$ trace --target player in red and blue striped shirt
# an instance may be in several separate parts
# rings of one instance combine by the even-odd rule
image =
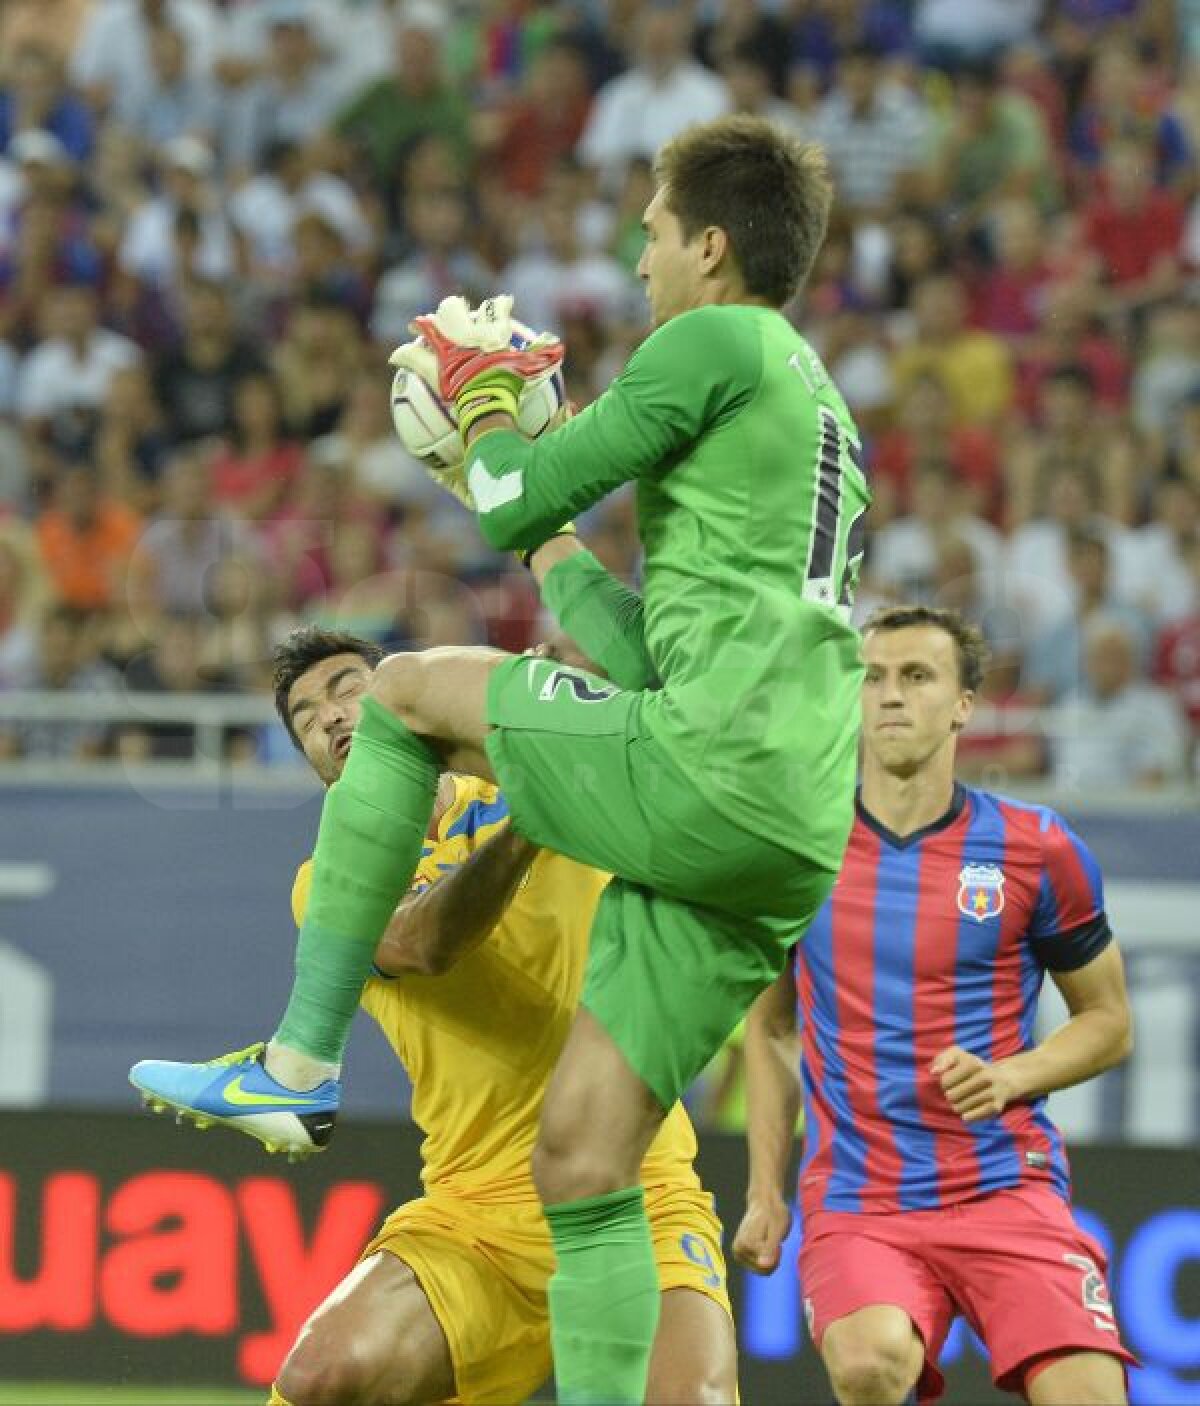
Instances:
[[[842,1406],[934,1399],[943,1387],[936,1359],[955,1313],[964,1314],[989,1348],[995,1381],[1042,1406],[1125,1402],[1125,1364],[1135,1361],[1120,1343],[1107,1290],[1104,1253],[1071,1216],[1069,1174],[1061,1136],[1045,1112],[1045,1094],[1090,1078],[1128,1055],[1131,1025],[1120,956],[1105,915],[1100,871],[1086,847],[1055,812],[965,787],[954,778],[955,747],[983,673],[983,641],[953,613],[910,607],[879,612],[864,629],[863,769],[856,821],[835,887],[785,973],[754,1008],[746,1034],[751,1166],[748,1206],[734,1251],[752,1270],[774,1269],[791,1216],[781,1190],[796,1113],[795,1031],[800,1026],[806,1130],[799,1196],[805,1231],[800,1266],[809,1325]],[[1038,994],[1047,971],[1062,993],[1072,1018],[1038,1045],[1032,1035]]]

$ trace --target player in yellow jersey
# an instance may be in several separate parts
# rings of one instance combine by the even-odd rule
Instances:
[[[529,1167],[542,1098],[578,1003],[592,914],[608,876],[528,843],[508,826],[506,804],[494,786],[466,776],[444,775],[415,883],[375,950],[378,975],[367,983],[361,1003],[380,1025],[413,1083],[412,1115],[426,1135],[422,1150],[424,1195],[391,1213],[355,1269],[308,1320],[281,1371],[271,1402],[303,1406],[460,1402],[514,1406],[542,1385],[551,1368],[546,1288],[555,1259]],[[717,1219],[692,1165],[697,1143],[685,1110],[676,1103],[644,1160],[642,1173],[663,1299],[646,1400],[653,1403],[732,1403],[736,1397],[736,1349]],[[320,779],[329,786],[341,773],[363,694],[381,650],[352,636],[307,627],[293,633],[276,651],[275,698],[282,719]],[[292,904],[298,924],[306,907],[311,865],[306,861],[297,874]]]

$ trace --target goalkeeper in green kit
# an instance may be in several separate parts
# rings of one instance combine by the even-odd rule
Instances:
[[[325,799],[291,1002],[272,1041],[206,1065],[144,1061],[130,1077],[153,1100],[301,1154],[327,1142],[338,1104],[341,1051],[375,947],[419,860],[440,770],[468,771],[498,781],[518,831],[532,841],[614,874],[594,919],[583,1000],[545,1097],[534,1167],[559,1265],[550,1287],[552,1338],[560,1401],[640,1403],[659,1306],[638,1166],[662,1119],[784,961],[832,887],[852,820],[861,673],[858,638],[849,621],[868,497],[855,425],[818,358],[780,312],[805,280],[823,237],[832,193],[822,154],[759,120],[737,115],[686,130],[661,151],[640,266],[656,327],[607,391],[576,418],[531,443],[513,428],[521,386],[554,366],[562,351],[551,339],[514,340],[505,298],[470,312],[459,299],[416,321],[427,347],[401,349],[396,360],[436,357],[437,393],[456,409],[467,449],[462,473],[486,540],[527,554],[548,607],[607,676],[482,648],[444,648],[388,658],[378,668],[341,778]],[[627,591],[562,525],[629,480],[637,484],[639,534],[645,550],[645,597]]]

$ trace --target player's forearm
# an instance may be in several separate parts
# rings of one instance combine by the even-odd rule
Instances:
[[[798,1040],[795,1031],[770,1030],[764,1023],[747,1020],[745,1043],[747,1118],[747,1139],[749,1166],[747,1195],[749,1200],[770,1200],[784,1195],[786,1177],[793,1149],[800,1099],[798,1071]]]
[[[1086,1081],[1123,1061],[1132,1050],[1132,1027],[1127,1008],[1111,1009],[1106,1007],[1086,1010],[1073,1016],[1032,1049],[999,1062],[1015,1087],[1015,1100],[1037,1097]]]
[[[436,975],[445,971],[488,937],[507,909],[537,853],[537,847],[508,828],[481,847],[466,862],[422,892],[408,897],[397,909],[375,953],[375,965],[388,976],[411,970]]]
[[[572,539],[558,539],[534,557],[533,565],[545,603],[565,633],[621,688],[635,690],[657,687],[659,681],[645,644],[643,599],[603,568],[593,555]]]
[[[466,461],[467,482],[475,502],[480,531],[491,546],[504,550],[529,550],[540,546],[564,524],[632,477],[633,473],[602,447],[602,441],[588,438],[589,410],[537,441],[530,441],[514,431],[506,433],[500,424],[472,438]],[[576,427],[584,425],[582,438]]]

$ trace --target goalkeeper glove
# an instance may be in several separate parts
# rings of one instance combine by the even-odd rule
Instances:
[[[435,313],[418,317],[410,326],[426,340],[438,364],[438,389],[443,400],[455,403],[465,443],[471,426],[487,416],[502,412],[515,420],[523,384],[553,371],[562,361],[564,348],[559,340],[546,332],[529,339],[529,331],[511,318],[512,296],[504,294],[483,301],[476,310],[470,310],[465,299],[456,296],[443,299]]]

